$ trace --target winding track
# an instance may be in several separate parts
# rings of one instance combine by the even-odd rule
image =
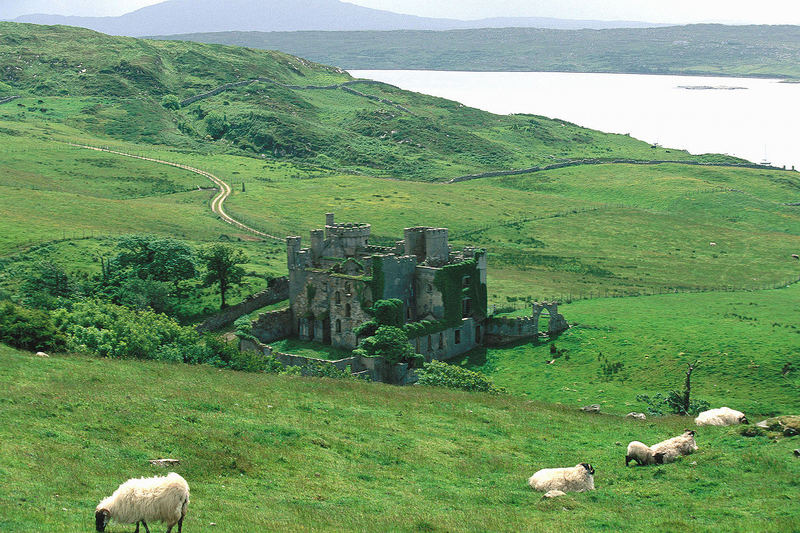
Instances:
[[[226,182],[210,173],[190,166],[158,159],[135,155],[110,149],[72,143],[65,143],[71,146],[86,149],[118,155],[175,167],[200,175],[210,180],[218,187],[219,191],[217,195],[211,200],[211,209],[216,214],[225,222],[238,228],[249,232],[264,238],[283,242],[284,239],[260,231],[250,227],[241,222],[234,219],[225,212],[223,204],[232,192],[231,187]]]

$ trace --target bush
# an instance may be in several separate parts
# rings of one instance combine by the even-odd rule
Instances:
[[[401,327],[405,322],[403,314],[403,302],[398,299],[389,299],[385,300],[379,300],[374,303],[370,310],[371,314],[375,317],[375,321],[382,326],[390,326]]]
[[[172,94],[166,94],[162,99],[161,104],[164,108],[172,110],[178,110],[180,107],[180,100],[176,95]]]
[[[193,328],[180,326],[175,320],[149,310],[133,310],[112,304],[90,301],[75,303],[72,310],[62,309],[57,310],[52,314],[57,328],[67,336],[67,346],[70,350],[93,353],[106,357],[147,359],[193,363],[201,363],[207,360],[206,348],[199,335]]]
[[[479,372],[476,372],[457,366],[438,361],[431,361],[418,371],[419,380],[417,384],[422,385],[436,386],[468,391],[481,392],[488,392],[494,394],[507,393],[506,389],[494,385],[491,379]]]
[[[663,416],[666,414],[676,414],[686,416],[695,416],[701,412],[707,410],[710,406],[709,402],[702,400],[691,400],[688,410],[684,409],[683,400],[683,394],[677,391],[669,391],[666,396],[660,392],[652,397],[645,395],[637,395],[636,400],[645,403],[648,414],[655,416]]]
[[[357,355],[368,357],[382,357],[388,364],[393,365],[399,363],[408,363],[412,368],[421,366],[424,361],[424,357],[415,353],[409,342],[408,335],[404,329],[393,326],[380,326],[373,335],[364,339],[353,353]]]
[[[66,346],[66,339],[57,329],[52,319],[46,312],[26,309],[8,302],[0,306],[0,342],[19,348],[32,351],[61,350]]]

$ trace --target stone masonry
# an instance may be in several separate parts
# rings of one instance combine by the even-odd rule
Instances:
[[[449,244],[447,228],[413,227],[404,229],[404,238],[388,248],[369,244],[371,225],[363,223],[337,223],[333,214],[328,213],[324,229],[311,230],[309,247],[302,247],[302,237],[287,237],[287,255],[290,308],[284,312],[261,317],[252,332],[263,342],[270,342],[283,335],[319,342],[347,350],[356,348],[360,340],[356,333],[357,327],[373,318],[368,311],[377,300],[398,299],[404,304],[402,310],[412,347],[428,359],[450,359],[489,342],[505,342],[539,335],[539,317],[546,310],[549,314],[548,334],[555,334],[569,327],[554,302],[534,304],[532,317],[487,319],[487,257],[485,251],[470,246],[456,252]]]

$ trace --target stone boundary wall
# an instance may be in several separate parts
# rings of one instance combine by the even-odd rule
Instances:
[[[356,356],[333,361],[277,352],[270,346],[253,339],[240,339],[239,344],[240,350],[260,353],[266,356],[272,356],[286,366],[306,366],[310,364],[321,364],[334,366],[341,371],[345,371],[350,368],[351,373],[368,375],[372,381],[388,383],[398,385],[406,385],[416,383],[418,377],[414,369],[409,369],[407,364],[388,365],[382,357],[373,358]]]
[[[11,97],[0,98],[0,104],[4,104],[20,98],[22,97],[20,96],[9,96]]]
[[[515,170],[501,171],[494,171],[457,177],[445,182],[450,184],[477,179],[496,177],[520,175],[575,166],[588,165],[617,164],[652,165],[667,164],[676,164],[715,167],[750,168],[777,171],[783,171],[787,169],[768,165],[762,165],[754,163],[710,163],[695,161],[669,160],[643,160],[621,159],[606,160],[602,159],[585,159]]]
[[[238,304],[228,307],[216,315],[206,320],[195,329],[200,332],[204,332],[218,329],[233,322],[237,319],[258,309],[288,299],[289,297],[289,283],[288,278],[284,277],[270,279],[268,284],[268,288],[260,292],[248,296],[245,300]]]

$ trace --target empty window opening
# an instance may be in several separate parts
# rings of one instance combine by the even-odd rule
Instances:
[[[460,329],[456,329],[454,333],[454,340],[455,344],[460,344],[461,342],[461,331]]]
[[[342,327],[341,320],[337,319],[335,323],[335,329],[336,333],[341,333],[342,331]]]
[[[345,317],[349,318],[350,316],[351,318],[351,306],[350,304],[346,304],[345,307]]]

